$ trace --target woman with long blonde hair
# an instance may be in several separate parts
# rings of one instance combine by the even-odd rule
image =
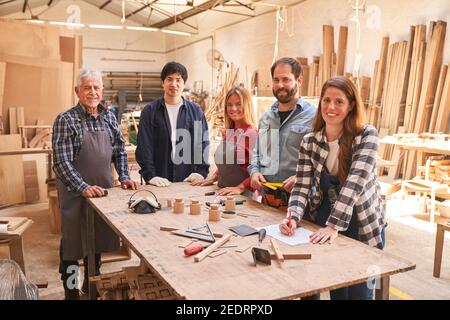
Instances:
[[[241,194],[247,189],[251,189],[250,184],[250,180],[247,168],[249,164],[252,150],[257,138],[257,130],[255,123],[254,115],[250,93],[245,88],[238,86],[234,86],[228,91],[225,97],[224,115],[225,123],[225,129],[222,135],[223,139],[221,144],[218,147],[214,156],[217,169],[214,173],[204,180],[199,180],[192,182],[192,185],[199,186],[204,186],[211,185],[217,181],[218,185],[221,189],[216,193],[219,195],[230,195]]]
[[[314,244],[332,242],[339,233],[380,249],[384,248],[384,230],[385,226],[384,209],[380,195],[380,189],[375,171],[378,145],[377,131],[373,126],[365,124],[364,108],[356,87],[350,80],[344,77],[336,77],[328,80],[322,87],[318,110],[313,126],[313,131],[305,136],[300,147],[295,184],[289,202],[288,217],[280,223],[280,231],[287,235],[292,235],[303,217],[310,220],[322,227],[311,235],[310,241]],[[332,299],[373,299],[373,289],[364,283],[331,291],[330,295]]]

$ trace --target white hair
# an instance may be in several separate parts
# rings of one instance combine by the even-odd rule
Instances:
[[[100,81],[103,85],[101,72],[100,72],[96,70],[85,68],[81,68],[78,72],[76,79],[76,83],[78,87],[79,85],[80,87],[82,78],[87,78],[94,79]]]

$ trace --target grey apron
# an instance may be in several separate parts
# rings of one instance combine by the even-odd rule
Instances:
[[[92,132],[88,132],[84,117],[81,122],[83,133],[83,139],[80,151],[73,164],[75,169],[78,171],[85,182],[90,185],[96,185],[105,188],[109,188],[113,186],[113,179],[111,170],[112,156],[112,148],[109,135],[101,118],[100,121],[105,131]],[[63,260],[76,260],[87,256],[86,235],[87,228],[86,221],[86,200],[81,194],[68,191],[66,186],[57,178],[57,184],[61,213],[62,246],[63,250]],[[110,252],[118,249],[120,244],[119,238],[103,219],[95,214],[95,253]]]
[[[238,135],[238,142],[228,141],[231,139],[226,139],[221,142],[218,146],[214,155],[216,165],[219,171],[218,188],[230,187],[234,187],[238,185],[242,182],[249,177],[249,174],[241,168],[240,164],[238,164],[237,157],[236,147],[242,138],[245,138],[245,135]]]

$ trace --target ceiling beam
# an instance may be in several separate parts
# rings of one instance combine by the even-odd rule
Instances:
[[[28,1],[29,0],[24,0],[24,3],[22,8],[22,12],[25,13],[27,7]]]
[[[9,0],[7,1],[1,2],[0,5],[6,4],[12,2],[17,1],[15,0]]]
[[[157,12],[168,17],[172,18],[172,15],[171,15],[165,11],[156,7],[152,6],[151,8]],[[180,22],[187,26],[197,31],[198,31],[198,27],[193,26],[189,24],[184,21],[182,21]]]
[[[211,0],[204,3],[194,7],[193,8],[176,15],[151,25],[151,27],[159,28],[163,28],[185,19],[206,11],[222,4],[231,1],[229,0]]]
[[[108,0],[102,4],[99,8],[101,10],[105,7],[112,2],[112,0]]]
[[[128,14],[124,17],[126,18],[130,18],[128,17],[132,16],[148,7],[149,7],[154,3],[158,1],[156,0],[153,1],[139,8],[131,13]]]
[[[254,9],[250,6],[246,4],[241,3],[243,2],[237,1],[235,2],[237,3],[242,6],[243,6],[252,11],[254,11]]]
[[[254,15],[247,14],[236,12],[229,11],[217,9],[209,9],[212,11],[224,13],[237,15],[249,17],[254,17]]]

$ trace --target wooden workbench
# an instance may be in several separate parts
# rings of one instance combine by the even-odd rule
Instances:
[[[381,291],[377,292],[377,297],[387,299],[389,295],[389,276],[414,269],[415,264],[341,235],[330,245],[315,245],[309,244],[290,246],[278,241],[280,249],[285,253],[312,253],[312,260],[287,260],[281,265],[273,259],[271,266],[258,264],[255,268],[250,249],[242,253],[235,252],[235,248],[225,249],[228,253],[212,258],[208,257],[200,262],[194,262],[194,256],[184,257],[182,248],[177,247],[189,240],[160,230],[160,226],[172,226],[182,228],[192,227],[203,224],[208,220],[208,214],[205,205],[201,215],[189,215],[189,199],[196,199],[202,202],[214,200],[214,196],[204,196],[205,192],[215,190],[217,186],[203,187],[192,187],[187,183],[174,183],[165,189],[149,186],[144,188],[154,191],[164,208],[154,214],[141,215],[129,213],[126,206],[133,191],[116,188],[110,189],[107,197],[89,199],[87,205],[89,253],[93,257],[93,223],[94,212],[98,213],[148,266],[152,272],[160,277],[173,288],[180,298],[191,299],[221,299],[228,300],[251,299],[291,299],[310,295],[366,281],[369,277],[381,277]],[[257,228],[280,222],[285,214],[246,198],[245,204],[236,206],[238,212],[255,214],[260,217],[237,217],[209,223],[213,232],[232,233],[228,228],[240,224],[247,224]],[[165,208],[167,198],[184,197],[185,205],[185,214],[174,214],[171,210]],[[240,246],[258,246],[257,234],[243,238],[235,236],[227,244]],[[302,226],[314,231],[318,227],[303,221]],[[261,245],[262,248],[270,248],[268,236]],[[92,298],[96,288],[91,285],[90,292]],[[142,192],[141,196],[146,196],[146,192]],[[95,259],[89,259],[91,264]]]

